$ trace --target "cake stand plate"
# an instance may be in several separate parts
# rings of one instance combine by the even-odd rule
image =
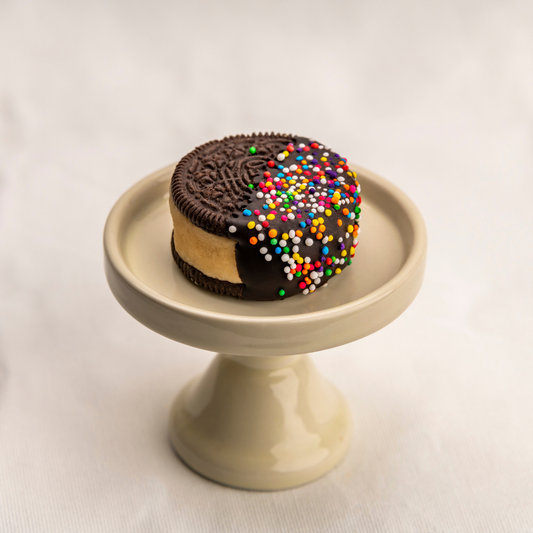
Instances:
[[[118,302],[137,320],[154,331],[176,341],[210,351],[220,352],[203,375],[189,383],[178,395],[171,409],[169,427],[170,439],[177,453],[188,466],[209,479],[235,487],[260,490],[275,490],[293,487],[316,479],[334,467],[346,453],[352,427],[345,399],[316,370],[306,352],[315,352],[349,343],[379,330],[399,316],[413,301],[422,283],[427,245],[425,226],[419,211],[409,198],[395,186],[374,173],[352,165],[361,184],[363,197],[360,240],[352,265],[313,294],[296,296],[276,302],[251,302],[217,295],[196,286],[184,277],[173,260],[170,250],[172,223],[168,208],[170,179],[175,166],[171,165],[149,176],[132,187],[117,202],[109,215],[104,232],[105,268],[109,285]]]

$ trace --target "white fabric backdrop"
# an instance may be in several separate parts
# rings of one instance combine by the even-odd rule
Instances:
[[[351,2],[79,2],[2,0],[0,4],[0,526],[1,532],[230,532],[524,532],[533,530],[533,314],[531,204],[533,193],[533,4],[527,1]],[[174,343],[136,324],[115,302],[103,278],[101,237],[106,215],[120,194],[145,175],[177,159],[202,142],[229,134],[264,130],[300,133],[325,141],[355,162],[397,183],[417,203],[427,222],[430,244],[425,285],[412,307],[389,327],[354,344],[314,355],[315,364],[348,396],[356,427],[349,455],[339,467],[315,484],[279,493],[252,493],[218,486],[192,473],[173,455],[166,438],[167,409],[176,390],[208,364],[212,354]]]

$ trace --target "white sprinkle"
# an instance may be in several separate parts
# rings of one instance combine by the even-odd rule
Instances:
[[[305,144],[301,143],[300,143],[298,147],[301,148],[305,147]]]
[[[309,294],[309,288],[308,290],[307,288],[303,290],[303,294],[305,295]]]
[[[305,257],[304,259],[305,263],[311,263],[311,258],[309,257]]]
[[[283,248],[283,247],[287,246],[287,242],[284,240],[280,240],[279,242],[279,246]]]
[[[311,169],[315,172],[319,172],[320,170],[320,168],[316,166]]]
[[[319,276],[315,281],[316,286],[317,285],[321,283],[321,280]]]
[[[228,230],[231,233],[235,233],[237,230],[236,226],[233,225],[229,227]]]
[[[341,237],[339,237],[338,240],[338,242],[343,242],[343,238]]]
[[[313,245],[313,240],[311,238],[307,238],[305,241],[306,246],[308,246],[308,247]]]
[[[261,247],[263,248],[259,248],[261,249],[259,250],[261,254],[266,254],[268,251],[269,250],[265,247]]]
[[[290,213],[287,215],[288,219],[293,220],[295,217],[296,216],[292,213]]]
[[[340,263],[341,265],[345,263],[345,259],[343,258],[341,258]]]
[[[265,259],[266,261],[270,261],[272,260],[272,256],[270,254],[266,254],[268,255],[265,255]]]
[[[323,153],[324,158],[325,157],[329,156],[329,151],[328,153],[327,151]]]
[[[322,241],[323,244],[327,244],[329,242],[329,238],[327,236],[323,238]]]
[[[259,241],[263,241],[265,239],[265,235],[263,233],[259,233],[257,236],[257,237]]]
[[[303,208],[305,204],[303,202],[299,202],[298,205],[299,208]]]
[[[327,184],[327,179],[325,178],[321,178],[320,183],[323,184]]]
[[[259,215],[258,219],[261,223],[262,222],[266,220],[266,217],[263,215]]]
[[[289,173],[290,169],[289,171],[289,168],[285,167],[283,169],[283,173],[287,173],[285,174]]]
[[[296,245],[292,247],[292,252],[295,253],[299,252],[299,247]]]
[[[331,170],[331,167],[329,166],[324,168],[326,169],[324,170]]]
[[[290,272],[291,268],[290,270],[290,266],[286,266],[284,269],[284,271],[286,274]]]
[[[318,205],[317,210],[319,213],[323,213],[325,210],[324,206],[319,206]]]
[[[292,238],[292,242],[295,244],[299,244],[301,240],[299,237],[295,236],[296,237]]]
[[[292,258],[290,258],[288,262],[290,266],[291,265],[297,264],[296,263],[296,261]]]
[[[293,275],[292,273],[288,273],[287,275],[287,279],[290,281],[292,280],[294,276]]]
[[[282,161],[285,159],[285,155],[283,153],[279,153],[277,156],[277,160],[281,162]]]
[[[348,232],[346,232],[345,237],[347,240],[350,236],[350,233]]]
[[[319,149],[323,149],[325,147],[323,145],[319,145]]]
[[[355,219],[355,213],[351,212],[353,213],[350,213],[349,218],[351,219]]]
[[[339,182],[344,182],[345,180],[345,178],[341,176],[339,176],[338,179]]]
[[[313,284],[312,283],[309,287],[310,292],[314,292],[312,291],[316,290],[316,286]]]
[[[281,212],[283,212],[287,209],[283,208],[279,208],[280,213]]]
[[[314,208],[310,210],[312,211],[311,212],[314,214],[318,213],[316,212],[318,211]]]
[[[356,239],[358,238],[354,239],[353,243],[354,247],[357,243],[358,245],[358,239]]]
[[[341,168],[339,168],[335,171],[339,174],[341,174],[345,171]]]
[[[294,199],[297,200],[301,200],[302,198],[303,197],[299,194],[298,194],[294,196]]]
[[[297,168],[298,168],[296,164],[291,165],[289,168],[291,172],[292,170],[292,172],[297,170]]]
[[[335,264],[339,264],[340,260],[338,259],[336,259],[335,262]]]
[[[315,271],[314,271],[310,273],[310,278],[314,280],[314,279],[318,278],[318,273]]]
[[[324,275],[324,272],[318,272],[319,279],[320,278]]]
[[[256,197],[258,198],[262,198],[264,197],[264,193],[260,191],[256,193]]]
[[[295,237],[295,232],[294,230],[290,230],[289,233],[289,238],[291,238],[291,239]]]
[[[262,231],[263,228],[261,224],[257,224],[255,227],[256,231],[258,231],[258,232]]]
[[[288,262],[288,261],[290,257],[288,254],[284,254],[281,256],[281,260],[284,262]]]

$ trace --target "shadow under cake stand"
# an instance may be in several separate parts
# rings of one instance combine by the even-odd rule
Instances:
[[[399,316],[413,301],[422,283],[427,245],[425,226],[419,211],[409,198],[395,186],[370,171],[354,166],[362,187],[363,205],[360,244],[356,251],[353,265],[329,281],[328,286],[308,295],[298,295],[282,301],[254,302],[219,296],[196,286],[184,277],[173,260],[170,249],[172,224],[169,212],[169,182],[174,169],[172,165],[147,177],[128,190],[117,202],[109,215],[104,232],[105,268],[108,283],[117,300],[135,319],[156,332],[181,343],[219,353],[204,374],[193,380],[179,392],[171,408],[169,426],[170,439],[178,455],[193,470],[210,479],[234,487],[259,490],[286,489],[315,480],[329,471],[342,459],[348,448],[351,430],[351,417],[344,397],[318,373],[306,352],[314,352],[346,344],[378,331]]]

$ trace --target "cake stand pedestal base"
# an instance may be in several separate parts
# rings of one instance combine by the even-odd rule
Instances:
[[[170,438],[176,452],[191,469],[210,479],[229,486],[258,490],[275,490],[291,488],[317,479],[333,468],[344,456],[348,448],[351,423],[346,402],[337,390],[321,376],[307,355],[256,357],[218,354],[204,374],[192,381],[178,394],[171,409],[169,426]]]

